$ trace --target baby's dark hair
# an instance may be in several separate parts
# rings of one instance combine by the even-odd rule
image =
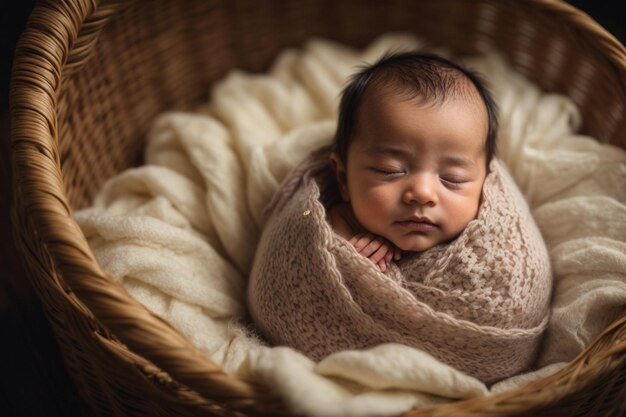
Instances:
[[[342,161],[346,161],[347,151],[357,123],[357,113],[366,90],[371,86],[396,88],[399,94],[409,95],[410,98],[419,97],[427,102],[440,104],[450,97],[470,96],[467,80],[476,88],[485,105],[488,115],[488,130],[485,145],[487,168],[496,151],[496,140],[498,124],[496,103],[481,77],[472,71],[436,54],[417,52],[399,52],[385,55],[375,63],[364,67],[352,77],[349,83],[343,90],[339,109],[339,118],[334,143],[334,150]]]

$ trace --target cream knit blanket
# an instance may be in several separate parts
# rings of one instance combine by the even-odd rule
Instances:
[[[264,346],[246,331],[244,290],[263,223],[263,210],[287,174],[314,149],[324,145],[334,132],[339,93],[345,80],[362,61],[372,61],[388,50],[421,48],[420,40],[407,36],[383,36],[361,53],[320,39],[308,42],[301,50],[285,50],[266,74],[252,75],[234,71],[212,88],[210,104],[194,113],[169,112],[156,119],[146,139],[145,165],[122,172],[106,183],[91,207],[75,215],[100,265],[138,300],[166,320],[227,371],[245,377],[264,379],[298,413],[315,416],[392,416],[417,407],[498,392],[554,372],[591,342],[626,306],[626,152],[575,134],[581,124],[578,111],[567,97],[543,93],[492,54],[465,61],[485,75],[496,96],[502,117],[498,153],[524,194],[549,249],[555,281],[552,312],[536,372],[506,379],[487,390],[485,384],[447,365],[421,350],[397,344],[385,344],[367,350],[338,352],[317,363],[289,348]]]
[[[330,148],[324,148],[305,160],[286,180],[277,193],[271,215],[262,233],[249,282],[248,296],[250,313],[264,334],[273,344],[291,346],[317,361],[335,352],[351,349],[362,349],[393,342],[415,347],[460,370],[487,383],[492,383],[526,370],[535,358],[541,335],[547,326],[552,282],[548,252],[524,199],[504,167],[496,160],[492,161],[483,189],[481,206],[477,216],[457,239],[447,244],[441,244],[419,254],[407,254],[384,274],[329,227],[323,203],[325,194],[337,195],[329,160]]]

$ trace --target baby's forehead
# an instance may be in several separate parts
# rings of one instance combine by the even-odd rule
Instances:
[[[436,100],[403,90],[384,87],[369,90],[358,115],[352,144],[358,141],[361,147],[370,145],[381,146],[380,139],[381,135],[385,137],[387,141],[394,139],[396,134],[401,138],[410,137],[416,133],[423,136],[427,131],[429,136],[438,139],[442,146],[454,146],[456,138],[465,138],[460,141],[468,145],[473,142],[481,152],[486,152],[489,127],[489,117],[487,109],[479,93],[458,95],[451,95],[442,100]]]
[[[436,95],[425,93],[398,83],[373,83],[369,85],[363,94],[361,102],[357,109],[357,115],[362,114],[366,106],[372,106],[367,109],[376,111],[382,102],[409,102],[415,105],[415,111],[419,111],[425,108],[443,106],[444,104],[454,102],[476,110],[477,114],[482,114],[488,118],[488,114],[486,104],[483,99],[478,90],[471,81],[467,80],[467,85],[462,88],[458,88],[454,91],[451,90],[445,93]]]
[[[390,94],[420,97],[427,101],[442,102],[451,98],[462,99],[468,99],[481,98],[478,88],[469,76],[460,69],[434,65],[427,68],[398,67],[383,69],[373,75],[363,94]]]

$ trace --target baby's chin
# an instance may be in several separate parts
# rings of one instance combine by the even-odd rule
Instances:
[[[462,232],[461,231],[451,237],[441,234],[431,235],[418,233],[409,235],[401,236],[387,237],[387,239],[395,245],[395,246],[403,251],[412,252],[422,252],[441,244],[445,244],[450,242],[457,238]]]
[[[390,241],[398,248],[404,252],[422,252],[427,250],[437,245],[442,242],[435,239],[425,236],[421,235],[413,236],[408,238],[394,239],[387,239]]]

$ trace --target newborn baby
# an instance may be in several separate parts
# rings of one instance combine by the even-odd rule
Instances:
[[[386,343],[399,343],[423,350],[439,360],[489,384],[525,370],[532,364],[548,321],[552,276],[547,250],[523,197],[503,165],[494,157],[497,122],[494,101],[473,72],[438,56],[419,53],[403,53],[387,56],[359,72],[344,91],[334,145],[317,150],[288,175],[267,209],[269,216],[256,252],[248,288],[248,306],[259,331],[273,344],[291,346],[316,361],[343,349],[364,349]]]
[[[493,98],[475,74],[439,56],[420,53],[405,53],[387,56],[356,74],[344,91],[340,107],[340,117],[331,160],[343,201],[329,209],[329,221],[338,234],[350,241],[357,251],[371,260],[384,272],[389,262],[400,259],[402,251],[422,251],[456,238],[477,214],[480,205],[482,188],[496,145],[496,113]]]

